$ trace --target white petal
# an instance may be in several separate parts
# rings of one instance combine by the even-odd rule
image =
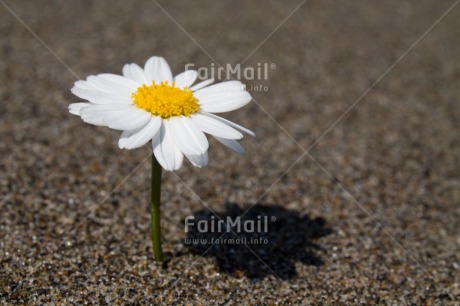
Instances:
[[[181,152],[185,154],[195,155],[199,155],[207,151],[209,146],[208,142],[205,135],[194,123],[189,117],[172,117],[164,121],[166,128],[171,134],[172,139]]]
[[[122,69],[122,75],[127,78],[131,80],[135,81],[133,74],[132,75],[130,64],[125,64]]]
[[[80,112],[82,108],[90,105],[90,103],[73,103],[69,105],[69,112],[72,114],[76,115],[80,115]]]
[[[87,82],[88,81],[83,80],[79,80],[74,83],[74,87],[82,89],[91,90],[97,90],[97,88],[96,88]]]
[[[200,168],[206,166],[208,163],[208,153],[206,152],[200,155],[185,155],[190,162],[195,166]]]
[[[213,114],[207,113],[200,113],[202,114],[209,117],[213,118],[222,122],[226,124],[242,131],[254,137],[255,137],[255,133],[250,130],[243,127],[239,125],[228,120]]]
[[[89,76],[86,81],[91,85],[99,90],[107,93],[123,95],[125,97],[129,98],[131,95],[137,88],[135,85],[132,87],[126,86],[127,83],[123,84],[123,86],[118,83],[114,83],[113,81],[107,79],[107,77],[103,77],[97,76]],[[126,81],[134,83],[134,82],[125,78],[120,77],[127,80]],[[109,78],[113,79],[112,77]]]
[[[193,70],[188,70],[184,72],[183,72],[178,75],[174,77],[175,87],[180,88],[189,87],[196,81],[197,77],[197,72]]]
[[[146,78],[149,84],[153,81],[158,84],[165,81],[169,82],[171,84],[173,80],[172,72],[168,64],[165,59],[161,57],[154,56],[149,58],[144,66]]]
[[[125,95],[116,94],[112,94],[96,90],[83,89],[79,84],[79,86],[75,86],[70,90],[73,94],[81,98],[89,101],[96,104],[128,104],[126,105],[132,104],[132,100]]]
[[[106,126],[106,124],[104,122],[104,116],[101,115],[101,113],[84,113],[83,110],[89,107],[91,107],[91,105],[86,107],[85,107],[80,110],[80,115],[82,120],[87,123],[99,126]]]
[[[183,160],[183,155],[180,151],[175,145],[170,134],[167,130],[164,125],[161,125],[160,131],[156,134],[152,140],[152,145],[154,154],[157,160],[164,169],[168,171],[172,171],[177,170],[181,167]]]
[[[217,113],[232,111],[242,107],[249,103],[252,99],[251,95],[246,91],[244,89],[244,85],[238,81],[228,81],[230,82],[225,82],[202,89],[194,92],[194,96],[199,100],[200,107],[203,111]]]
[[[90,113],[95,113],[97,112],[102,114],[113,111],[126,111],[130,109],[135,108],[133,106],[120,104],[89,104],[87,108],[82,109],[81,114],[84,115]]]
[[[109,81],[118,86],[129,89],[132,92],[136,91],[137,89],[141,84],[138,83],[132,80],[120,75],[113,74],[107,73],[102,73],[104,74],[99,74],[98,77],[99,77],[108,81]]]
[[[196,91],[205,87],[211,84],[215,81],[212,77],[211,79],[206,80],[199,83],[189,88],[193,91]]]
[[[98,116],[89,116],[81,119],[86,123],[98,126],[106,126],[106,124],[104,122],[102,117]]]
[[[212,135],[230,139],[240,139],[244,136],[238,131],[223,122],[218,120],[198,113],[191,116],[193,122],[204,132]]]
[[[80,109],[80,115],[83,120],[90,119],[101,118],[102,121],[108,116],[112,114],[122,114],[128,110],[133,107],[128,105],[118,104],[90,104]]]
[[[235,140],[227,139],[219,137],[213,136],[214,138],[224,145],[236,152],[241,154],[245,151],[243,147],[236,141]]]
[[[148,83],[143,69],[138,65],[134,63],[130,64],[125,64],[123,68],[123,75],[127,78],[132,80],[138,83],[143,84]]]
[[[130,130],[138,128],[144,125],[149,121],[151,114],[134,106],[127,105],[104,105],[101,104],[97,105],[92,105],[85,107],[80,111],[82,119],[86,122],[89,121],[89,123],[101,125],[102,124],[114,129],[123,130]]]
[[[122,114],[129,109],[129,106],[122,105],[116,104],[91,104],[82,108],[80,111],[80,115],[84,122],[96,125],[103,125],[107,126],[107,123],[105,123],[105,119],[110,115],[118,114]]]
[[[120,149],[132,149],[140,147],[144,145],[149,141],[155,136],[159,130],[161,126],[161,118],[156,116],[152,116],[145,126],[132,130],[124,131],[121,136],[119,140],[119,145]]]
[[[235,80],[230,80],[232,81],[227,81],[212,85],[195,91],[198,93],[199,92],[203,93],[214,92],[225,92],[232,91],[234,92],[245,91],[245,85],[239,81]],[[209,80],[196,84],[198,85],[194,85],[196,86],[200,85],[202,83],[209,81]]]
[[[145,111],[134,107],[127,111],[112,114],[105,117],[104,122],[110,128],[120,130],[130,130],[138,128],[144,125],[149,121],[152,116],[151,113]]]

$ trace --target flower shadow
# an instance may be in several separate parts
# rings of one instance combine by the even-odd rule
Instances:
[[[312,241],[329,234],[333,231],[326,226],[325,220],[321,218],[312,219],[293,210],[289,210],[279,205],[255,205],[241,219],[241,224],[248,220],[253,220],[255,230],[244,230],[244,224],[239,232],[237,226],[232,227],[233,231],[227,232],[225,224],[219,232],[217,220],[227,220],[228,216],[232,221],[245,212],[246,208],[233,203],[226,203],[224,212],[216,212],[218,217],[208,210],[202,210],[195,213],[193,217],[185,220],[188,230],[185,246],[193,253],[209,257],[214,257],[220,271],[233,275],[244,273],[252,280],[259,280],[273,274],[282,279],[291,279],[297,275],[295,262],[300,262],[307,265],[319,266],[325,264],[320,255],[326,251]]]

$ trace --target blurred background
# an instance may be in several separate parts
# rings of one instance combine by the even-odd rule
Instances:
[[[460,298],[460,239],[458,235],[460,211],[460,108],[460,1],[261,1],[18,1],[0,0],[0,195],[0,263],[0,297],[5,304],[85,303],[118,304],[128,303],[259,304],[377,303],[386,304],[453,303]],[[178,173],[164,173],[162,219],[164,246],[168,260],[163,266],[154,264],[149,237],[150,152],[146,147],[131,151],[117,149],[118,131],[88,125],[68,113],[67,105],[80,100],[69,92],[75,81],[101,72],[120,73],[124,63],[135,62],[141,65],[153,54],[167,59],[175,75],[183,71],[186,64],[193,63],[197,68],[242,63],[242,67],[256,67],[259,63],[272,65],[267,80],[241,80],[249,86],[264,86],[268,90],[251,92],[255,100],[244,108],[223,116],[255,131],[257,137],[242,140],[247,153],[239,155],[211,140],[209,166],[200,170],[186,162]],[[192,215],[209,217],[205,204],[224,217],[255,207],[253,214],[275,214],[279,221],[270,234],[271,241],[266,248],[219,246],[204,254],[202,249],[185,246],[184,217]]]

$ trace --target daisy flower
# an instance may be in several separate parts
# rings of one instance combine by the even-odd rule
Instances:
[[[244,132],[254,136],[254,132],[214,114],[236,110],[246,105],[253,99],[240,81],[228,81],[213,85],[213,79],[206,80],[194,85],[198,74],[193,70],[188,70],[173,77],[171,70],[165,59],[155,56],[148,59],[143,69],[135,63],[123,65],[122,75],[106,73],[88,77],[85,81],[81,80],[77,81],[72,89],[72,93],[89,102],[74,103],[69,106],[69,112],[80,117],[87,123],[123,131],[118,142],[120,149],[132,149],[140,147],[152,140],[153,153],[159,164],[166,170],[171,171],[178,170],[182,165],[184,155],[194,166],[201,167],[206,166],[208,162],[208,141],[205,133],[210,135],[229,148],[239,153],[245,152],[237,140],[242,139]]]
[[[243,138],[242,131],[254,136],[254,132],[214,114],[235,110],[248,104],[252,99],[242,83],[238,81],[228,81],[213,85],[212,79],[193,85],[197,78],[197,71],[188,70],[174,77],[168,64],[163,58],[154,56],[147,61],[143,69],[135,63],[123,66],[122,75],[108,74],[101,74],[77,81],[72,89],[73,94],[89,102],[74,103],[69,106],[70,113],[80,116],[84,122],[123,131],[118,143],[120,149],[133,149],[143,146],[151,140],[153,149],[152,162],[151,199],[151,237],[155,260],[161,262],[163,258],[161,243],[160,208],[162,168],[169,171],[177,170],[182,166],[184,155],[194,166],[201,167],[207,165],[209,143],[204,133],[210,134],[220,142],[238,153],[245,151],[237,140]]]

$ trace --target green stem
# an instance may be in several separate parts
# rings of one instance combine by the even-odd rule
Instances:
[[[155,260],[158,262],[163,262],[163,256],[161,244],[161,237],[160,214],[161,185],[161,180],[162,168],[152,153],[152,166],[151,189],[151,237],[152,241]]]

